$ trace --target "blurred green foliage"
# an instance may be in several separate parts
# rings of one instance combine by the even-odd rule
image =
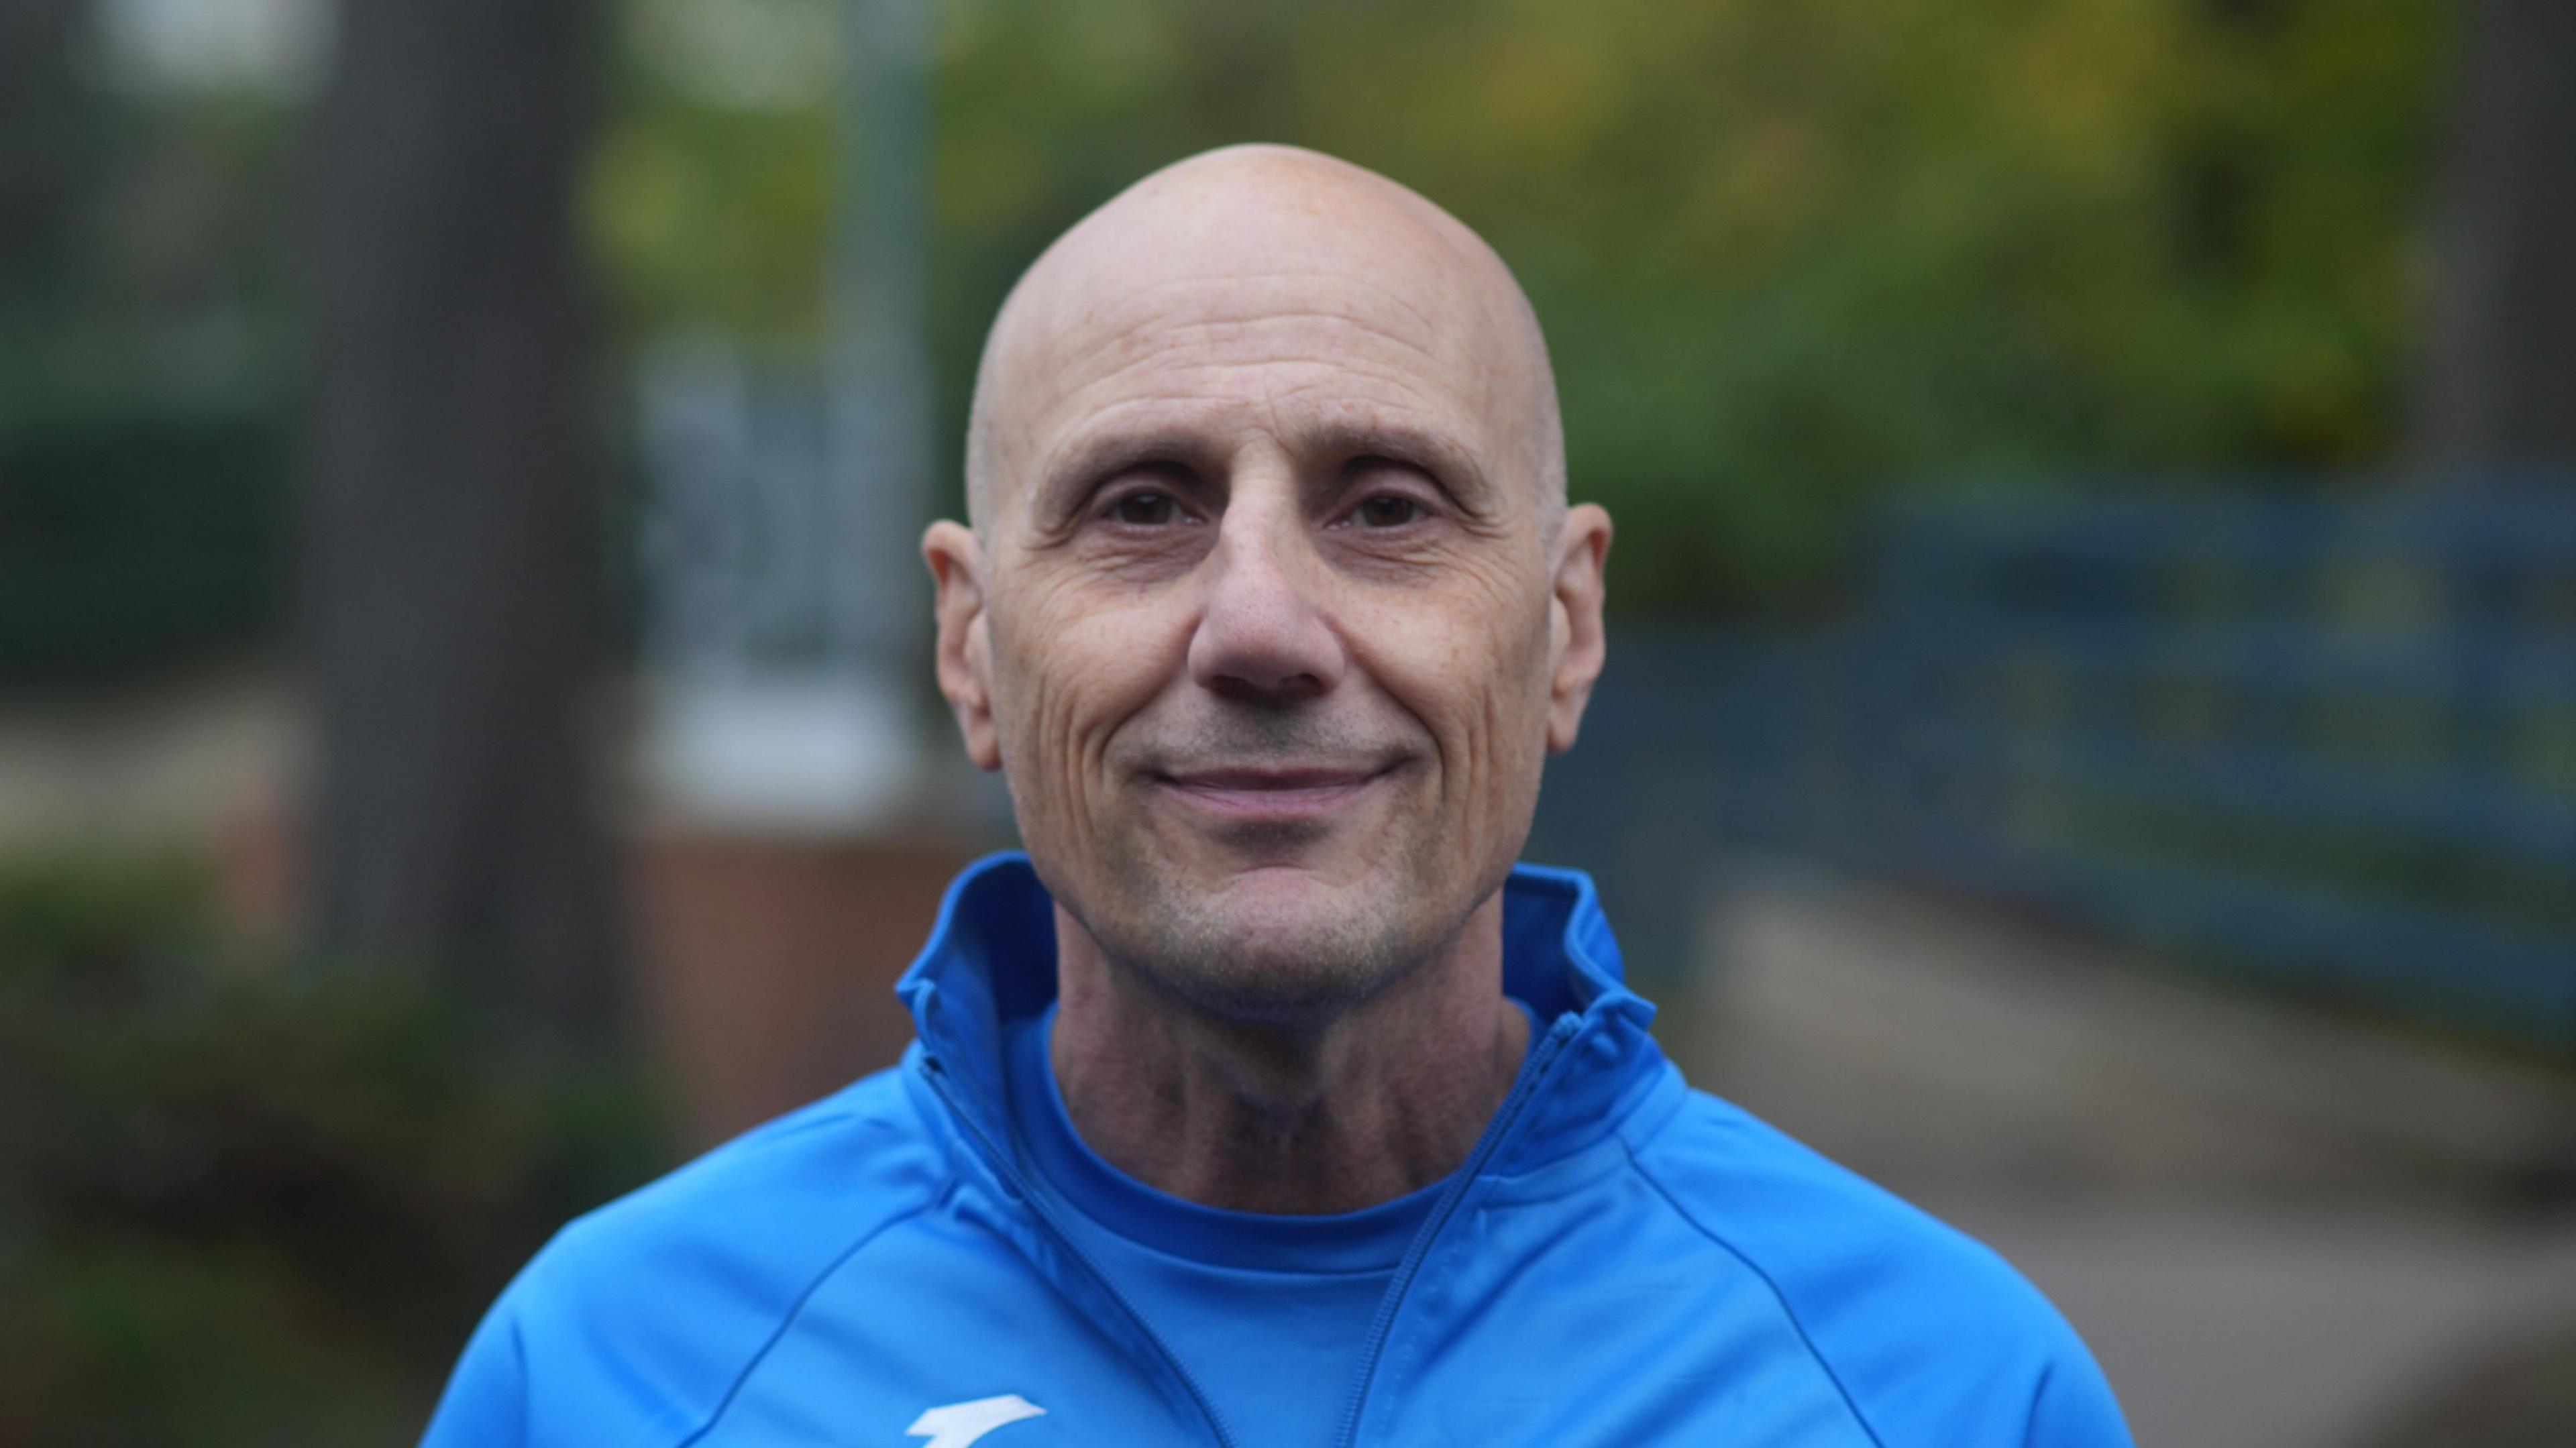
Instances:
[[[74,39],[55,45],[0,44],[0,122],[22,102],[33,109],[0,158],[0,687],[124,679],[252,648],[272,635],[284,587],[281,511],[285,492],[293,111],[274,97],[143,96],[100,83]],[[67,10],[61,0],[30,0],[29,13]],[[93,7],[70,6],[71,25]]]
[[[532,1056],[493,1039],[455,1007],[402,980],[356,972],[303,973],[268,954],[226,945],[209,923],[204,876],[191,860],[115,853],[77,853],[0,864],[0,1443],[13,1445],[380,1444],[416,1435],[456,1350],[491,1295],[561,1221],[648,1177],[665,1157],[654,1113],[629,1075],[612,1064]]]
[[[1622,519],[1613,598],[1630,611],[1689,614],[1797,611],[1827,601],[1856,510],[1888,488],[2162,472],[2354,469],[2388,456],[2398,428],[2419,290],[2417,247],[2452,9],[2444,0],[1732,0],[1678,7],[1641,0],[1097,0],[955,0],[938,8],[934,340],[951,477],[976,348],[1005,287],[1053,234],[1148,169],[1208,146],[1251,139],[1311,144],[1407,181],[1486,234],[1517,270],[1548,326],[1567,413],[1573,484]],[[810,347],[820,324],[831,120],[811,50],[830,41],[829,0],[703,0],[683,27],[670,0],[635,0],[589,209],[618,315],[630,329],[705,328]]]
[[[129,675],[222,653],[268,634],[277,608],[284,557],[280,544],[282,419],[256,410],[218,409],[127,395],[29,416],[0,430],[0,681],[61,683]]]

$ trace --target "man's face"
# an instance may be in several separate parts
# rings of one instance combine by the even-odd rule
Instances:
[[[976,674],[990,744],[961,705],[970,745],[1006,770],[1025,843],[1050,890],[1109,954],[1208,1008],[1246,1019],[1298,1022],[1363,998],[1430,954],[1499,883],[1525,840],[1547,747],[1568,742],[1598,658],[1599,565],[1607,520],[1553,516],[1532,438],[1528,382],[1470,287],[1418,265],[1361,276],[1347,255],[1303,257],[1277,254],[1212,272],[1167,258],[1095,272],[1077,298],[1042,310],[989,440],[997,481],[982,529],[976,609],[958,653]],[[1588,649],[1569,714],[1566,677],[1571,644]],[[943,570],[943,682],[949,681],[950,579]]]

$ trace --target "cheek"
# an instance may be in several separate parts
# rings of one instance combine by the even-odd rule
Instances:
[[[1173,626],[1149,600],[1101,599],[1084,590],[1051,586],[1040,580],[996,595],[992,610],[995,711],[1003,758],[1016,797],[1050,814],[1067,805],[1078,810],[1095,782],[1103,777],[1102,759],[1118,727],[1150,705],[1184,658]]]
[[[1389,604],[1372,619],[1371,632],[1378,641],[1372,671],[1392,695],[1423,722],[1438,743],[1447,808],[1480,813],[1489,808],[1517,808],[1509,801],[1532,787],[1544,746],[1549,618],[1543,591],[1524,578],[1467,577],[1436,601],[1419,597]]]
[[[1482,794],[1498,808],[1520,811],[1534,795],[1544,758],[1549,691],[1550,619],[1544,596],[1533,606],[1526,597],[1497,602],[1485,642],[1493,664],[1481,696],[1486,762],[1494,777],[1486,781]]]

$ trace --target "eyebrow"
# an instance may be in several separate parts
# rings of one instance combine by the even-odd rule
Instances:
[[[1493,503],[1492,483],[1470,449],[1441,430],[1385,420],[1331,422],[1300,434],[1299,441],[1304,449],[1345,458],[1382,457],[1422,469],[1463,509],[1480,515]]]
[[[1212,457],[1205,441],[1184,428],[1159,427],[1136,431],[1106,430],[1080,440],[1071,450],[1047,464],[1038,481],[1036,516],[1048,523],[1057,522],[1079,505],[1094,484],[1138,466],[1158,462],[1176,463],[1204,472]]]
[[[1289,441],[1301,456],[1333,456],[1345,461],[1377,456],[1420,468],[1463,510],[1481,516],[1493,505],[1493,483],[1470,449],[1441,430],[1388,419],[1335,419],[1297,430]],[[1108,429],[1079,441],[1043,469],[1036,496],[1038,517],[1055,523],[1075,509],[1094,484],[1128,470],[1152,463],[1174,463],[1204,475],[1221,471],[1225,459],[1203,436],[1184,426],[1154,426],[1132,431]]]

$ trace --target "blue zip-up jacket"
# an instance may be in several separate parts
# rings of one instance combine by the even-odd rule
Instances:
[[[1505,886],[1505,984],[1541,1024],[1514,1089],[1413,1240],[1387,1291],[1339,1416],[1338,1444],[1559,1448],[2116,1447],[2130,1442],[2108,1388],[2081,1342],[2043,1297],[1989,1251],[1680,1079],[1647,1032],[1653,1007],[1623,985],[1618,951],[1585,875],[1522,866]],[[505,1292],[470,1342],[426,1437],[430,1448],[672,1448],[682,1445],[963,1445],[992,1434],[991,1446],[1226,1444],[1223,1422],[1150,1322],[1096,1268],[1029,1180],[1010,1126],[1002,1063],[1004,1023],[1043,1012],[1055,993],[1052,905],[1023,856],[982,861],[951,886],[931,940],[900,986],[919,1033],[901,1064],[749,1134],[563,1230]]]

